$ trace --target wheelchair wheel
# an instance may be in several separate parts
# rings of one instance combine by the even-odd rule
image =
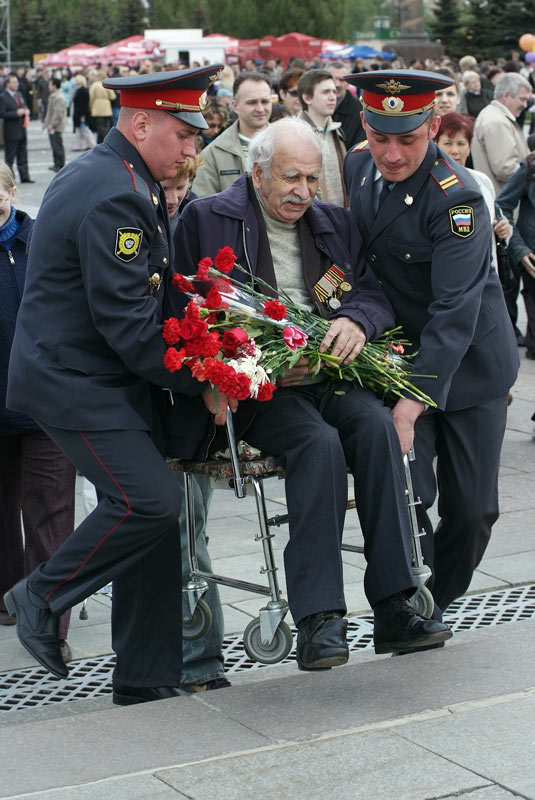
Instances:
[[[409,605],[421,616],[427,618],[431,618],[434,610],[434,600],[431,591],[425,586],[421,586],[417,590],[408,600]]]
[[[210,607],[204,600],[200,599],[191,617],[183,616],[182,623],[182,635],[185,640],[194,640],[203,636],[210,628],[212,624],[212,613]]]
[[[289,626],[283,621],[281,621],[270,644],[266,646],[262,641],[260,631],[260,621],[257,617],[249,623],[244,632],[243,638],[244,648],[248,656],[253,660],[261,663],[270,664],[274,664],[280,662],[290,653],[293,643],[293,637]]]

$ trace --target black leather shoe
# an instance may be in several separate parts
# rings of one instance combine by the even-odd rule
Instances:
[[[179,686],[171,687],[159,687],[155,688],[149,687],[132,687],[113,680],[113,702],[114,704],[123,706],[171,698],[177,696],[190,696],[189,692]]]
[[[347,621],[340,612],[327,611],[317,613],[307,617],[299,622],[297,639],[296,658],[300,670],[322,670],[347,663],[349,654],[346,638],[347,626]]]
[[[21,180],[21,183],[34,184],[35,182],[35,180],[29,179],[30,178]]]
[[[409,650],[405,650],[392,653],[393,657],[403,656],[417,652],[421,652],[445,647],[445,642],[440,642],[438,643],[425,646],[421,646],[415,647]]]
[[[59,617],[53,614],[49,608],[43,609],[36,606],[31,602],[28,593],[27,578],[19,582],[4,595],[4,601],[9,614],[16,617],[17,633],[20,642],[31,655],[44,667],[57,677],[64,678],[69,674],[62,658],[58,633],[59,629]]]
[[[411,651],[426,646],[439,644],[452,637],[452,631],[444,623],[437,620],[425,618],[416,613],[409,604],[404,594],[398,593],[379,602],[374,608],[374,635],[375,653],[381,654],[405,651]]]

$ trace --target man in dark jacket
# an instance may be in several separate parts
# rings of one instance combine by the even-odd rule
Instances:
[[[331,74],[335,83],[337,99],[336,107],[332,115],[333,120],[341,123],[341,127],[344,137],[346,148],[350,149],[353,145],[362,141],[366,138],[362,125],[360,114],[362,107],[360,101],[351,92],[345,77],[348,71],[347,66],[341,61],[335,61],[326,67]]]
[[[158,433],[166,400],[160,386],[191,394],[203,392],[203,385],[184,373],[170,374],[164,366],[165,343],[162,336],[163,304],[173,255],[165,198],[159,182],[176,174],[178,166],[195,153],[194,137],[206,124],[202,115],[203,95],[221,67],[209,66],[198,69],[114,79],[108,85],[121,91],[122,108],[119,122],[103,143],[66,166],[49,186],[33,229],[25,288],[12,348],[7,404],[11,409],[30,414],[98,490],[99,505],[52,557],[4,595],[8,612],[16,617],[20,642],[44,666],[60,678],[67,675],[57,644],[57,616],[113,579],[112,642],[118,658],[113,680],[114,702],[125,705],[181,694],[181,616],[180,543],[177,526],[180,503],[179,483],[162,457]]]
[[[369,390],[345,385],[345,393],[335,392],[329,381],[311,377],[303,359],[283,376],[272,400],[259,405],[243,436],[250,444],[275,455],[285,468],[290,540],[285,551],[285,568],[290,608],[298,628],[297,659],[300,669],[321,669],[346,663],[348,654],[340,545],[347,499],[347,463],[355,478],[357,504],[364,536],[367,561],[365,588],[375,619],[375,652],[384,653],[446,640],[452,633],[441,623],[418,616],[406,601],[416,585],[411,570],[411,546],[400,444],[387,406]],[[175,237],[178,270],[190,274],[203,256],[214,257],[221,247],[232,246],[241,266],[305,307],[332,319],[321,348],[351,363],[365,343],[393,325],[392,311],[363,257],[360,237],[348,211],[329,203],[314,202],[321,170],[320,138],[305,122],[289,118],[276,122],[252,140],[249,151],[249,172],[220,195],[198,199],[189,204],[180,220]],[[219,392],[216,418],[226,410],[226,397]],[[205,415],[206,439],[211,425]],[[199,402],[197,420],[205,411]],[[191,440],[184,442],[184,448],[191,448]],[[332,279],[331,291],[323,291]]]
[[[19,89],[19,83],[17,75],[11,74],[6,79],[3,91],[0,96],[0,116],[3,120],[3,127],[5,151],[5,161],[11,169],[16,159],[21,183],[34,183],[30,178],[28,167],[27,142],[27,130],[30,112]]]

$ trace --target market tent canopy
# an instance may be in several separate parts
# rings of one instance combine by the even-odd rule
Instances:
[[[94,63],[94,54],[101,49],[87,43],[79,43],[72,46],[48,55],[43,59],[39,61],[36,65],[42,67],[59,67],[82,66]]]
[[[322,57],[335,59],[339,58],[343,60],[353,60],[358,58],[367,59],[378,58],[384,60],[391,60],[395,58],[395,53],[383,51],[378,51],[368,45],[347,45],[339,49],[338,48],[322,53]]]
[[[105,64],[116,64],[130,66],[135,66],[142,60],[148,58],[158,58],[164,51],[160,49],[159,42],[150,39],[146,39],[140,35],[135,35],[110,44],[98,49],[94,55],[95,61]]]
[[[281,60],[285,66],[291,57],[299,58],[307,60],[319,57],[323,48],[323,40],[299,33],[293,32],[278,37],[266,36],[261,39],[258,46],[259,57],[263,59],[270,59]]]

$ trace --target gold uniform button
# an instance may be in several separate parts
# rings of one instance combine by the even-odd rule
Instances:
[[[370,258],[371,261],[374,262],[377,260],[377,256],[374,254],[372,254]]]
[[[162,234],[162,229],[160,225],[158,225],[157,230],[159,234]]]
[[[158,198],[153,193],[152,198],[154,205],[158,205]]]
[[[132,170],[133,168],[133,164],[131,163],[129,163],[129,166]]]
[[[406,253],[404,257],[405,257],[406,260],[410,260],[411,259],[411,255],[410,253]]]
[[[168,260],[165,256],[162,260],[162,262],[165,266],[168,262]]]

